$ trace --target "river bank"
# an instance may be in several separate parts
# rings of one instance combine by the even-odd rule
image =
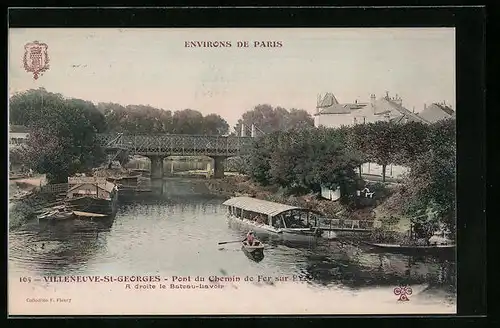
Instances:
[[[357,234],[353,234],[352,239],[360,239],[369,240],[375,242],[403,242],[407,237],[410,226],[410,220],[399,212],[397,205],[398,190],[399,186],[389,186],[385,187],[384,196],[373,202],[373,205],[364,207],[357,209],[352,209],[338,202],[320,198],[316,194],[311,194],[300,196],[287,195],[283,190],[275,186],[261,186],[255,183],[245,176],[239,176],[227,176],[222,179],[210,179],[205,182],[208,189],[213,193],[230,197],[243,196],[243,195],[290,205],[318,210],[330,218],[357,220],[373,220],[375,228],[369,236],[360,236]]]

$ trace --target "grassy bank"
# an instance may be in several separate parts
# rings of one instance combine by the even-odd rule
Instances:
[[[14,201],[9,203],[9,229],[14,229],[24,224],[30,220],[35,218],[36,216],[35,212],[41,209],[51,202],[55,201],[55,195],[47,194],[42,194],[38,192],[33,192],[33,193],[24,198],[20,200]]]
[[[253,182],[247,176],[227,176],[222,179],[211,179],[206,181],[207,188],[213,193],[220,194],[230,197],[240,196],[244,195],[275,202],[296,206],[318,210],[330,218],[362,220],[372,220],[379,221],[378,228],[374,229],[370,236],[364,236],[373,241],[384,242],[404,242],[406,234],[409,228],[409,219],[401,214],[398,206],[395,205],[399,196],[397,186],[391,187],[387,187],[382,197],[373,202],[372,206],[365,206],[359,209],[351,209],[341,204],[337,201],[332,201],[320,198],[313,194],[301,196],[292,196],[288,195],[282,190],[274,186],[261,186]]]

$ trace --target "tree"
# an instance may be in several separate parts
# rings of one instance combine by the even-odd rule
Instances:
[[[351,203],[356,189],[356,175],[354,169],[362,163],[358,153],[352,152],[347,143],[348,136],[346,127],[339,129],[319,129],[320,133],[320,137],[315,151],[316,157],[313,170],[315,175],[322,185],[334,190],[338,187],[340,188],[341,199],[340,200],[343,204]]]
[[[129,105],[125,107],[114,103],[99,103],[98,106],[99,111],[105,115],[108,127],[108,132],[117,132],[135,134],[168,133],[170,133],[172,129],[172,112],[144,105]]]
[[[223,135],[227,134],[229,130],[229,126],[227,122],[220,115],[214,114],[210,114],[204,117],[203,118],[203,134],[206,135]]]
[[[370,146],[369,131],[367,124],[358,124],[348,128],[345,133],[347,136],[346,146],[349,151],[353,157],[357,158],[360,164],[358,165],[359,177],[361,180],[362,176],[362,164],[367,162],[369,159],[368,155]]]
[[[386,176],[386,166],[397,161],[397,155],[402,143],[402,137],[403,129],[401,125],[392,122],[378,121],[379,122],[366,124],[368,143],[364,151],[368,159],[369,159],[382,166],[382,181],[385,182]]]
[[[455,135],[456,131],[454,118],[435,123],[429,127],[429,132],[426,139],[427,147],[427,151],[418,156],[416,160],[410,166],[411,169],[407,186],[410,196],[408,200],[406,208],[409,213],[425,213],[430,212],[435,213],[435,218],[441,223],[445,224],[452,232],[455,231],[455,207],[456,197],[455,193],[456,181],[456,139]]]
[[[50,182],[59,182],[66,181],[67,177],[75,172],[87,170],[103,161],[104,157],[103,151],[95,142],[95,134],[101,132],[105,129],[104,115],[90,102],[78,99],[67,99],[58,94],[48,92],[44,89],[38,89],[16,94],[10,100],[10,124],[26,125],[30,130],[23,156],[35,170],[41,173],[46,173]]]
[[[272,178],[270,173],[271,167],[271,157],[276,148],[277,141],[278,137],[278,132],[277,132],[266,135],[261,138],[255,139],[249,155],[250,160],[249,163],[249,174],[252,179],[257,182],[265,186],[271,184],[271,180]]]
[[[314,127],[314,121],[310,114],[303,110],[293,109],[289,111],[284,108],[280,107],[273,108],[271,105],[266,104],[256,105],[253,110],[248,111],[243,114],[234,128],[237,134],[240,134],[242,123],[245,127],[249,127],[253,124],[261,131],[264,133],[270,133],[276,131],[284,131],[292,129],[297,129],[307,127]]]
[[[395,164],[405,165],[408,166],[415,162],[419,156],[426,152],[428,148],[427,146],[430,126],[421,122],[408,122],[402,125],[401,124],[400,139],[397,149],[394,149],[394,154],[393,159]]]
[[[175,112],[172,119],[173,123],[172,133],[177,134],[190,134],[197,135],[202,134],[203,128],[203,115],[198,111],[190,109],[186,109],[184,110]]]

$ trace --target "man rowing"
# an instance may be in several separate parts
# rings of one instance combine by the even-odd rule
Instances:
[[[243,241],[243,242],[247,241],[246,242],[249,246],[253,246],[254,240],[255,240],[255,236],[253,231],[249,231],[246,236],[246,237]]]

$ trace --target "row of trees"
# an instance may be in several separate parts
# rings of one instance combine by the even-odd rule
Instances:
[[[65,181],[68,175],[86,171],[102,163],[106,157],[102,149],[94,142],[96,133],[111,133],[116,132],[137,134],[144,133],[148,134],[155,133],[219,135],[229,134],[229,125],[219,114],[204,115],[198,111],[191,109],[186,109],[174,112],[143,105],[132,105],[124,106],[114,103],[100,103],[96,105],[89,101],[78,99],[68,99],[59,94],[52,93],[41,88],[15,94],[10,99],[10,124],[27,126],[31,131],[26,147],[11,151],[11,158],[27,163],[37,172],[46,174],[49,182],[58,182]],[[239,134],[241,124],[248,126],[255,124],[259,130],[267,133],[274,131],[313,125],[313,120],[306,111],[294,109],[289,111],[280,107],[274,108],[268,105],[259,105],[244,114],[236,127]]]
[[[17,158],[31,167],[34,171],[47,174],[47,179],[52,182],[62,182],[66,180],[69,173],[84,171],[102,162],[105,158],[104,152],[95,142],[95,133],[105,132],[106,127],[104,115],[90,102],[78,99],[66,99],[62,95],[48,92],[43,89],[38,89],[16,94],[11,97],[9,102],[10,124],[21,125],[28,127],[30,131],[27,143],[21,148],[14,150],[11,158]]]
[[[174,112],[143,105],[132,105],[124,106],[114,103],[99,103],[97,106],[98,110],[103,114],[106,120],[108,132],[136,133],[138,134],[142,133],[149,134],[153,133],[190,134],[217,135],[223,135],[229,133],[229,125],[222,117],[216,114],[211,114],[204,116],[201,112],[190,109],[186,109]]]
[[[311,115],[305,110],[293,108],[289,110],[281,107],[273,107],[267,104],[261,104],[254,107],[254,109],[245,112],[238,121],[234,128],[236,134],[240,136],[241,130],[241,125],[248,127],[254,124],[260,132],[266,134],[278,131],[286,131],[292,129],[297,129],[310,127],[314,127],[314,121]]]
[[[305,128],[271,133],[257,140],[251,154],[244,160],[246,172],[256,181],[264,185],[275,184],[297,193],[318,192],[322,185],[333,189],[340,187],[343,203],[349,203],[354,197],[354,192],[357,187],[358,176],[355,169],[360,167],[364,162],[375,162],[385,167],[390,164],[404,165],[410,168],[410,172],[406,178],[403,201],[400,205],[413,214],[432,208],[438,216],[447,218],[447,224],[452,225],[454,221],[455,195],[455,175],[456,171],[455,160],[455,120],[446,120],[430,125],[414,122],[399,124],[387,122],[379,122],[335,129],[319,128]]]

